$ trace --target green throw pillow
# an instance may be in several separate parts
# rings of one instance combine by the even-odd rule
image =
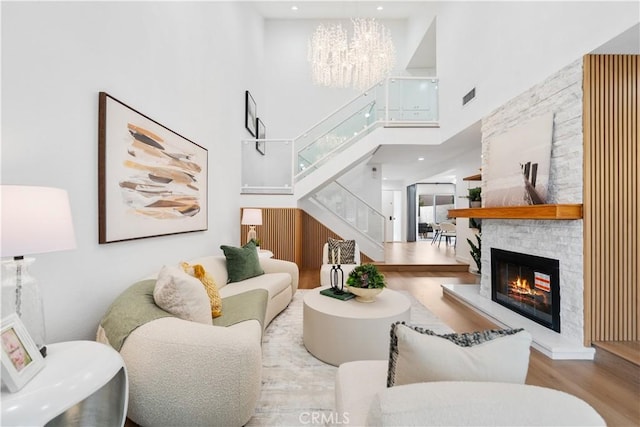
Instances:
[[[253,240],[246,244],[241,248],[223,245],[220,247],[224,253],[226,260],[228,276],[227,283],[237,282],[264,274],[264,271],[260,264],[257,249]]]

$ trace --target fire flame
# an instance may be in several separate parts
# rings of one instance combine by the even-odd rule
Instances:
[[[520,294],[537,295],[539,294],[534,288],[530,286],[528,281],[524,278],[516,277],[518,278],[510,283],[511,290],[515,293]]]

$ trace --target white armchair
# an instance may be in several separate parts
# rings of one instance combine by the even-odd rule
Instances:
[[[325,243],[323,247],[323,263],[321,267],[320,274],[320,278],[321,286],[331,286],[331,280],[330,275],[332,266],[336,264],[331,263],[332,259],[330,257],[328,249],[328,243]],[[346,286],[346,281],[349,274],[355,267],[361,263],[360,256],[360,251],[358,246],[356,242],[355,247],[354,256],[354,260],[355,264],[340,264],[342,269],[344,273],[344,280]]]

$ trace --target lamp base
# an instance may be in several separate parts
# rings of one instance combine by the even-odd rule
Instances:
[[[2,264],[4,269],[2,281],[2,316],[15,312],[19,316],[37,347],[40,349],[45,346],[45,330],[43,305],[40,290],[36,279],[30,275],[28,268],[35,260],[34,258],[19,258],[12,260],[3,262]],[[46,347],[44,351],[46,355]]]
[[[251,241],[252,240],[256,240],[257,236],[256,230],[255,226],[250,226],[247,236],[247,243]]]

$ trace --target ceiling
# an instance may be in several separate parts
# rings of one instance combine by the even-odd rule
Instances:
[[[296,0],[294,1],[256,1],[250,2],[260,15],[267,19],[339,19],[355,17],[390,19],[406,19],[417,13],[422,12],[428,7],[430,2],[426,1],[327,1]],[[292,10],[292,6],[296,6],[298,10]],[[381,10],[377,10],[379,6],[383,6]]]

